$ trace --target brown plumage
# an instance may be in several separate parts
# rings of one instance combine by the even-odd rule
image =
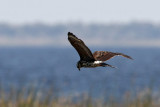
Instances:
[[[100,66],[105,67],[107,66],[114,67],[108,64],[104,63],[104,61],[108,60],[115,56],[121,56],[131,59],[133,59],[129,56],[121,53],[117,53],[105,51],[97,51],[92,54],[92,52],[90,50],[81,39],[78,39],[73,33],[69,32],[68,33],[68,39],[71,44],[77,51],[80,57],[80,61],[78,61],[77,66],[78,69],[80,70],[81,67],[98,67]]]
[[[72,33],[68,32],[68,39],[73,47],[76,49],[79,55],[81,60],[88,61],[95,61],[95,60],[90,50],[84,43],[81,39],[79,39]]]
[[[131,59],[133,59],[129,56],[121,53],[117,53],[105,51],[95,51],[93,54],[93,55],[95,59],[96,60],[101,61],[105,61],[110,59],[114,57],[115,56],[121,56]]]

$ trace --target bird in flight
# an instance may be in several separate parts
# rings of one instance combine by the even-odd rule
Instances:
[[[76,50],[78,53],[80,57],[80,59],[77,63],[77,67],[80,71],[80,68],[84,67],[87,68],[101,67],[105,67],[109,66],[110,67],[115,68],[115,67],[106,63],[103,63],[106,61],[114,57],[115,56],[121,56],[131,59],[133,59],[129,56],[121,53],[117,53],[105,51],[95,51],[92,55],[92,52],[90,50],[81,39],[77,38],[73,33],[69,32],[68,33],[68,39],[71,44]]]

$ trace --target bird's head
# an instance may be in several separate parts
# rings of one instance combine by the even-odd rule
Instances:
[[[83,66],[81,66],[81,62],[79,60],[77,63],[77,67],[79,70],[80,72],[80,68]]]

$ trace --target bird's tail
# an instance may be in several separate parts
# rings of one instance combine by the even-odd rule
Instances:
[[[103,67],[107,67],[108,66],[109,67],[116,68],[118,67],[115,67],[106,63],[101,63],[102,68]]]

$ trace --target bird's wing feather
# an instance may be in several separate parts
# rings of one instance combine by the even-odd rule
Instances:
[[[79,39],[72,33],[68,32],[68,39],[71,44],[77,51],[80,57],[80,60],[87,61],[95,61],[95,60],[90,50],[84,43],[81,39]]]
[[[121,56],[131,59],[133,59],[129,56],[121,53],[117,53],[105,51],[95,51],[93,54],[93,55],[95,59],[96,60],[101,61],[105,61],[110,59],[114,57],[115,56]]]

